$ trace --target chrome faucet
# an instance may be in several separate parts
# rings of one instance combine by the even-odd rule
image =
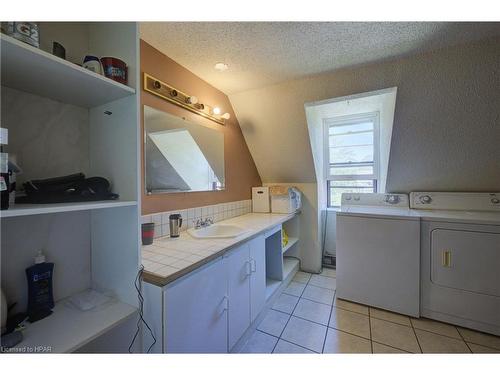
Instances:
[[[202,219],[198,219],[195,224],[195,229],[198,229],[210,226],[211,225],[214,223],[212,218],[207,218],[203,220]]]

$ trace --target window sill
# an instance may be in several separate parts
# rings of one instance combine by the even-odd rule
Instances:
[[[329,207],[325,209],[327,210],[325,211],[340,212],[341,210],[341,208],[339,207]]]

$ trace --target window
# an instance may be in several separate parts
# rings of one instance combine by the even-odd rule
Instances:
[[[379,114],[379,112],[335,118],[325,119],[324,123],[325,133],[325,172],[327,188],[328,207],[340,207],[342,193],[368,193],[377,192],[379,141]]]

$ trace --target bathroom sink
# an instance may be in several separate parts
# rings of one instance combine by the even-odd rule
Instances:
[[[238,226],[229,224],[216,224],[206,227],[198,229],[192,228],[187,231],[192,237],[199,238],[233,238],[245,233],[249,231],[248,230]]]

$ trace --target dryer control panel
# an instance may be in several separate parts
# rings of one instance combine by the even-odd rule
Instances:
[[[443,192],[410,192],[410,208],[417,209],[442,210],[482,211],[495,211],[500,212],[500,193],[465,193]]]

